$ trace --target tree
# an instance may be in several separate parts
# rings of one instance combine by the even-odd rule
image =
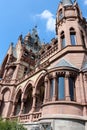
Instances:
[[[22,126],[24,125],[18,123],[15,121],[5,120],[4,122],[1,118],[0,121],[0,130],[28,130]]]

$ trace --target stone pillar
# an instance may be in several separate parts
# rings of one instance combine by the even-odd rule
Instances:
[[[44,99],[44,103],[47,102],[48,96],[47,98],[48,86],[48,80],[46,75],[44,82],[45,88]]]
[[[75,98],[76,102],[81,103],[81,93],[80,84],[80,80],[79,75],[76,80],[75,84],[76,90],[75,88],[76,92],[76,100]]]
[[[61,50],[61,38],[59,30],[58,33],[58,50]],[[57,26],[58,26],[58,25],[57,24]],[[58,30],[58,27],[57,28]]]
[[[66,46],[71,45],[70,35],[70,31],[69,28],[68,29],[66,25],[66,29],[64,33],[65,35],[65,42]]]
[[[69,88],[69,72],[66,72],[65,77],[65,99],[66,101],[70,101],[70,97]]]
[[[50,101],[51,100],[50,89],[50,84],[51,86],[49,76],[48,78],[48,84],[47,88],[48,86],[47,91],[47,101]]]
[[[23,114],[24,104],[24,99],[22,99],[21,106],[20,110],[19,115]]]
[[[81,99],[82,103],[85,103],[85,92],[83,80],[83,76],[81,72],[80,74],[80,83],[81,95]]]
[[[85,95],[85,100],[87,104],[87,74],[84,74],[83,77],[84,83]]]
[[[77,28],[78,26],[78,24],[76,28],[75,27],[76,31],[76,40],[77,44],[76,42],[77,45],[82,45],[81,33],[79,28]]]
[[[32,110],[30,111],[34,112],[35,110],[35,106],[36,100],[36,96],[37,95],[33,94],[33,99]]]
[[[58,92],[57,87],[58,89],[57,84],[57,76],[55,72],[53,74],[54,85],[53,86],[53,99],[51,100],[56,101],[57,99],[57,90]]]
[[[15,105],[16,107],[16,102],[14,102],[13,105],[11,115],[12,117],[14,115]]]

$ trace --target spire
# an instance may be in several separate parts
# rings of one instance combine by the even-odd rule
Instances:
[[[73,0],[62,0],[63,6],[69,6],[73,4],[72,1]]]

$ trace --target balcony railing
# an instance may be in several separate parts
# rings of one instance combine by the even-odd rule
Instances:
[[[30,121],[34,122],[39,120],[39,119],[42,115],[42,113],[40,112],[36,112],[32,113],[28,114],[30,113],[26,114],[24,114],[16,116],[11,116],[10,119],[12,120],[16,120],[22,123],[27,122],[32,122]]]

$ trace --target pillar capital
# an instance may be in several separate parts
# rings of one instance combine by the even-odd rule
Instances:
[[[48,80],[48,76],[45,76],[44,81],[47,82]]]
[[[66,70],[65,77],[66,78],[70,77],[70,73],[67,71]]]
[[[57,76],[56,72],[53,72],[53,76],[52,74],[53,78],[57,78]]]

